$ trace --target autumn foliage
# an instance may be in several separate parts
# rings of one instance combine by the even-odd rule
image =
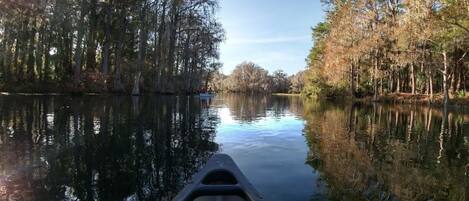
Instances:
[[[456,96],[466,91],[469,84],[469,58],[467,54],[469,47],[469,2],[465,0],[360,0],[354,1],[330,0],[325,2],[328,12],[326,21],[317,25],[313,30],[314,45],[308,58],[309,71],[304,92],[307,96],[320,98],[335,97],[346,94],[351,97],[373,96],[375,99],[383,94],[394,93],[427,94],[432,100],[434,94],[439,93],[443,94],[446,103],[450,96]]]

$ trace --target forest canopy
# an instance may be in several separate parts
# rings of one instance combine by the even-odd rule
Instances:
[[[428,95],[431,100],[438,94],[447,102],[450,96],[464,97],[469,85],[469,20],[469,1],[463,0],[325,0],[327,15],[325,22],[319,24],[314,27],[312,36],[314,44],[307,59],[309,68],[306,78],[306,85],[303,91],[306,96],[319,98],[343,96],[347,94],[354,97],[373,96],[375,100],[380,95],[391,93],[408,93],[414,95],[423,94]]]
[[[221,67],[219,60],[219,45],[224,39],[224,30],[215,15],[218,8],[216,0],[80,0],[0,0],[0,90],[27,92],[123,92],[140,94],[141,90],[162,93],[189,93],[197,90],[207,82],[211,73]]]

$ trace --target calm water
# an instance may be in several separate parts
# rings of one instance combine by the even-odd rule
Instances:
[[[267,201],[352,200],[456,200],[461,201],[469,199],[469,112],[410,106],[363,105],[305,102],[295,97],[251,97],[236,95],[224,95],[209,101],[196,98],[164,96],[151,96],[138,98],[94,96],[87,97],[47,96],[28,97],[22,96],[0,96],[0,200],[170,200],[198,168],[206,162],[214,152],[229,153],[258,190],[263,194]]]

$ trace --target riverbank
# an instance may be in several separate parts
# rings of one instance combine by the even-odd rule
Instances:
[[[403,104],[419,104],[431,106],[443,106],[443,94],[435,94],[432,100],[429,95],[423,95],[421,94],[415,95],[408,93],[393,93],[389,94],[378,96],[376,100],[373,99],[373,96],[364,97],[364,98],[355,99],[355,101],[360,102],[380,102],[384,103]],[[448,104],[451,106],[460,106],[469,107],[469,96],[464,97],[451,97]]]
[[[366,103],[377,102],[381,103],[402,104],[417,104],[429,106],[443,106],[443,96],[440,94],[435,94],[432,101],[431,96],[421,94],[417,95],[413,95],[409,93],[394,93],[378,96],[376,100],[373,99],[373,96],[368,96],[363,98],[349,99],[346,98],[345,100],[352,100],[356,102]],[[92,95],[131,95],[127,93],[114,93],[110,92],[96,93],[73,93],[69,92],[61,93],[62,92],[54,93],[31,93],[9,92],[0,92],[0,95],[11,95],[34,96],[45,96],[52,95],[50,96],[71,95],[83,95],[87,96]],[[464,97],[451,97],[449,101],[449,106],[458,107],[465,107],[469,108],[469,96]],[[272,93],[271,96],[297,97],[301,97],[301,94],[283,93]],[[150,94],[167,95],[179,95],[177,94],[148,93],[142,93],[142,95]]]
[[[297,94],[287,93],[272,93],[273,96],[292,96],[297,97],[301,96],[301,94]]]

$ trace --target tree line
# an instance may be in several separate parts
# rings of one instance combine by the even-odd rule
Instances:
[[[295,74],[290,76],[282,70],[277,70],[272,73],[256,64],[255,63],[246,61],[237,65],[230,75],[225,75],[218,71],[212,75],[208,88],[211,90],[219,92],[224,91],[224,92],[241,93],[300,93],[304,85],[304,76],[305,72],[301,71]]]
[[[1,0],[0,5],[0,89],[10,91],[27,91],[106,92],[123,92],[139,94],[143,91],[162,93],[191,93],[207,82],[209,75],[221,66],[219,60],[219,45],[224,39],[224,30],[215,17],[218,5],[216,0],[50,0],[27,1],[23,0]]]
[[[451,95],[464,97],[469,85],[469,58],[468,54],[469,46],[469,1],[464,0],[334,0],[323,0],[327,10],[326,20],[313,28],[313,37],[314,45],[307,59],[309,68],[306,78],[306,86],[303,93],[311,97],[334,97],[344,93],[355,97],[372,96],[376,99],[381,95],[389,93],[407,93],[415,95],[425,94],[432,100],[438,95],[447,103]]]

